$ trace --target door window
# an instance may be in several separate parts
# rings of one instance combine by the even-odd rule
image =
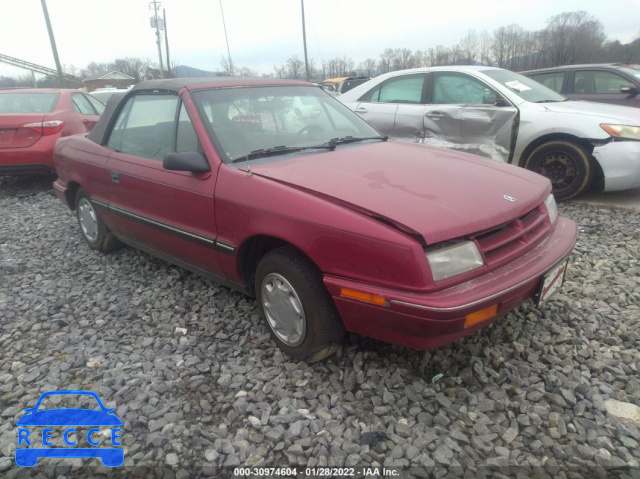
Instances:
[[[359,101],[391,103],[401,103],[418,104],[422,103],[423,90],[425,78],[425,74],[415,74],[413,75],[407,75],[390,79],[365,94]]]
[[[175,125],[179,96],[170,94],[140,94],[130,98],[125,106],[120,112],[110,136],[107,145],[118,151],[157,160],[162,160],[166,154],[174,151],[176,129]]]
[[[497,95],[495,91],[482,82],[470,76],[464,74],[450,73],[434,73],[433,92],[433,104],[494,104],[497,99]]]
[[[574,93],[616,94],[620,94],[620,86],[630,82],[623,77],[614,73],[605,71],[576,71],[574,81]]]
[[[558,93],[561,93],[564,84],[565,78],[565,72],[553,72],[549,73],[534,75],[531,78],[545,86],[553,90]]]

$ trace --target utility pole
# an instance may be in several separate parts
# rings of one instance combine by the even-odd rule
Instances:
[[[310,80],[309,68],[308,61],[307,53],[306,36],[305,17],[304,12],[304,0],[301,0],[302,18],[303,39],[304,49],[305,66],[306,76],[306,81],[309,82]]]
[[[167,66],[167,71],[171,73],[171,66],[169,52],[168,31],[167,26],[166,15],[166,11],[163,7],[163,21],[164,25],[165,41],[166,54]]]
[[[58,54],[54,36],[45,0],[41,0],[44,15],[46,24],[48,31],[50,42],[58,74],[61,89],[65,87],[65,82],[63,73]]]
[[[151,25],[153,27],[155,27],[156,33],[158,53],[159,58],[160,72],[161,78],[165,78],[161,48],[160,27],[158,16],[158,8],[160,4],[157,0],[153,0],[152,2],[154,9],[154,17],[152,18]]]

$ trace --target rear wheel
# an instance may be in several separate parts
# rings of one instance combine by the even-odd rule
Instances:
[[[108,252],[114,250],[122,244],[113,235],[109,230],[100,217],[85,189],[79,188],[76,195],[76,201],[75,208],[78,222],[83,237],[85,241],[92,249],[103,252]]]
[[[552,183],[554,196],[559,200],[566,200],[574,197],[587,190],[593,175],[593,168],[588,153],[579,145],[573,142],[562,140],[554,140],[542,144],[532,151],[525,163],[525,167],[550,179]]]
[[[267,253],[260,261],[256,270],[255,287],[258,304],[267,328],[280,349],[294,358],[306,361],[310,363],[322,360],[335,352],[342,341],[344,330],[333,301],[322,283],[322,274],[312,262],[296,249],[291,247],[283,247]]]

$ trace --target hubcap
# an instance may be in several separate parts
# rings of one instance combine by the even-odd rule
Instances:
[[[542,159],[538,172],[551,180],[553,187],[557,190],[567,188],[576,179],[577,171],[577,167],[575,159],[571,156],[563,152],[552,152]]]
[[[300,345],[304,341],[306,326],[305,316],[301,301],[297,293],[293,287],[284,277],[277,273],[270,273],[264,277],[261,288],[262,303],[266,318],[272,330],[281,341],[287,345],[293,347]]]
[[[80,226],[85,237],[89,242],[94,243],[98,240],[98,223],[97,216],[93,207],[88,199],[82,198],[78,205],[78,217]]]

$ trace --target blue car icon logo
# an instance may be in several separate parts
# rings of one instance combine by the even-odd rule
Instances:
[[[84,428],[91,427],[86,433],[86,442],[92,446],[100,446],[100,440],[95,437],[100,431],[100,427],[111,427],[111,433],[110,446],[121,446],[120,442],[122,421],[114,414],[115,408],[106,408],[96,393],[82,390],[60,390],[46,392],[41,395],[34,407],[25,409],[25,414],[17,421],[18,431],[18,447],[15,451],[15,460],[17,465],[23,467],[31,467],[37,464],[39,458],[100,458],[104,466],[109,467],[121,466],[124,461],[124,449],[120,447],[76,447],[78,440],[71,438],[78,434],[76,428]],[[94,398],[100,409],[72,408],[61,408],[38,410],[45,398],[58,395],[77,396],[88,396]],[[54,427],[65,428],[62,436],[65,447],[53,447],[52,436]],[[32,437],[33,427],[41,427],[41,438]],[[41,442],[42,447],[32,447]]]

